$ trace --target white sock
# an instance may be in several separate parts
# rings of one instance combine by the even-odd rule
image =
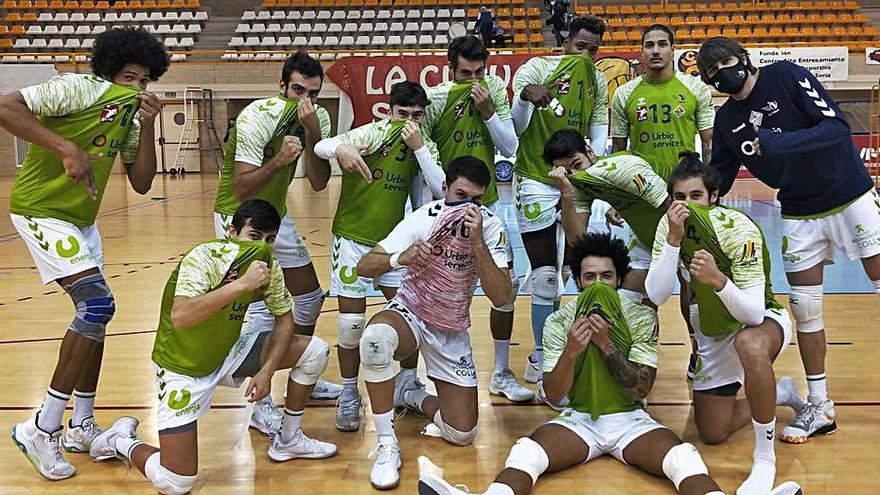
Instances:
[[[823,373],[818,375],[806,375],[809,394],[808,399],[810,402],[817,405],[827,400],[827,381],[826,374]]]
[[[420,389],[414,389],[412,390],[408,390],[404,392],[403,397],[404,402],[411,406],[415,406],[418,411],[423,412],[423,401],[431,395],[424,390]]]
[[[135,447],[144,443],[144,442],[140,440],[135,438],[121,437],[117,437],[115,441],[115,447],[117,451],[121,453],[130,461],[131,459],[131,453]]]
[[[374,423],[380,440],[384,437],[391,437],[395,443],[397,441],[393,426],[394,411],[393,410],[380,414],[374,414]]]
[[[96,392],[81,392],[74,389],[74,403],[73,414],[71,420],[71,424],[74,426],[81,426],[84,420],[94,416],[94,407]]]
[[[514,492],[511,487],[505,484],[501,483],[493,482],[488,488],[484,495],[514,495]]]
[[[753,463],[750,475],[737,490],[737,495],[767,495],[773,487],[775,476],[775,455],[774,451],[775,419],[771,422],[763,424],[752,419],[755,436],[755,448],[753,454]]]
[[[62,420],[65,409],[71,395],[64,394],[55,390],[50,387],[47,391],[46,397],[43,404],[36,417],[36,424],[38,428],[47,433],[52,433],[62,428]]]
[[[494,339],[494,349],[495,371],[500,372],[509,368],[509,353],[510,339],[502,340]]]
[[[352,390],[357,391],[358,379],[357,375],[354,377],[342,377],[342,382],[343,390]]]
[[[285,408],[281,432],[282,440],[288,440],[292,439],[296,432],[301,426],[302,419],[304,412],[303,410],[295,411]]]
[[[752,422],[755,435],[755,445],[753,455],[754,461],[764,461],[774,463],[776,459],[774,450],[775,428],[776,418],[765,424],[759,423],[752,417]]]

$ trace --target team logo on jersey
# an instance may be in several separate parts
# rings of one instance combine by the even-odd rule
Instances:
[[[648,111],[645,100],[644,98],[640,98],[637,102],[636,113],[638,121],[648,121]]]
[[[767,117],[774,115],[779,112],[779,107],[777,101],[773,100],[772,101],[768,101],[766,105],[762,107],[762,111],[765,112]]]
[[[464,138],[464,133],[461,131],[455,131],[453,138],[456,143],[460,143]]]
[[[640,174],[635,174],[632,179],[633,182],[637,188],[640,194],[649,186],[645,178]]]
[[[684,108],[680,105],[678,105],[673,112],[677,117],[681,118],[685,113],[686,112]]]
[[[568,78],[558,80],[557,85],[557,94],[561,95],[565,95],[569,94],[571,86],[571,80]]]
[[[475,367],[472,361],[468,359],[468,356],[461,356],[458,362],[453,367],[453,371],[457,376],[468,377],[476,377]]]
[[[100,118],[100,122],[113,122],[118,114],[119,109],[119,105],[107,105],[102,109]]]
[[[372,176],[374,180],[378,180],[382,179],[384,175],[384,171],[380,168],[376,168],[376,169],[372,171]]]
[[[753,110],[753,111],[750,112],[749,122],[755,125],[756,126],[760,127],[763,120],[763,113],[759,112]]]
[[[91,142],[94,146],[98,147],[102,147],[106,145],[107,143],[107,139],[106,135],[102,134],[101,134],[94,136]]]

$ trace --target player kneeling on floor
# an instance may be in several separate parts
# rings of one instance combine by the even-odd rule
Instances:
[[[502,471],[484,494],[491,495],[522,495],[530,493],[539,476],[546,472],[555,472],[609,454],[621,461],[657,476],[665,475],[683,495],[723,495],[694,446],[681,441],[674,433],[652,419],[644,409],[644,400],[654,384],[659,349],[656,313],[649,307],[620,296],[617,291],[629,268],[629,258],[623,241],[611,238],[609,234],[591,233],[579,240],[572,250],[571,267],[581,292],[579,296],[548,317],[544,330],[544,387],[549,398],[557,402],[566,395],[570,398],[569,406],[556,418],[538,428],[530,437],[520,438],[512,448]],[[467,493],[442,480],[442,471],[422,457],[418,490],[420,495],[461,495]],[[795,495],[801,491],[796,483],[788,482],[774,490],[771,495]]]
[[[281,222],[275,207],[263,200],[250,200],[241,204],[233,217],[229,238],[207,242],[194,247],[179,263],[166,285],[161,308],[160,320],[152,355],[156,377],[159,402],[157,408],[160,450],[136,438],[137,418],[121,417],[92,443],[90,455],[96,461],[119,458],[135,466],[151,480],[156,490],[165,495],[182,495],[192,490],[198,471],[197,420],[209,410],[215,389],[219,385],[237,387],[247,377],[252,377],[245,394],[250,402],[259,401],[270,393],[272,375],[276,370],[290,369],[283,423],[279,434],[275,434],[267,454],[276,462],[298,458],[324,458],[336,454],[337,446],[307,438],[300,428],[304,408],[312,388],[327,365],[330,346],[320,338],[293,334],[292,297],[285,286],[281,267],[273,255],[271,245]],[[244,315],[254,299],[262,299],[275,318],[273,332],[241,331]]]

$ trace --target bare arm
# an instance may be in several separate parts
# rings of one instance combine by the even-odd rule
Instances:
[[[253,198],[259,194],[279,171],[291,165],[302,153],[302,146],[298,138],[294,136],[285,136],[280,150],[274,158],[261,166],[256,166],[243,162],[235,162],[234,169],[234,180],[233,191],[237,200],[244,201]]]
[[[576,208],[574,201],[574,189],[567,177],[567,172],[565,168],[561,167],[554,167],[548,174],[560,192],[561,196],[560,204],[562,224],[566,239],[567,245],[572,246],[581,237],[586,234],[589,217],[589,213],[579,213]]]
[[[307,97],[300,100],[298,107],[300,122],[302,122],[305,130],[304,141],[304,158],[305,174],[311,186],[314,191],[320,191],[325,189],[331,175],[331,167],[329,161],[318,156],[314,150],[315,146],[322,138],[321,128],[315,107]]]
[[[543,374],[544,391],[549,401],[554,404],[560,404],[571,389],[573,384],[575,365],[578,358],[589,344],[592,334],[587,317],[580,317],[575,320],[569,329],[568,336],[561,354],[552,370]],[[547,338],[545,332],[545,343]]]
[[[656,375],[656,369],[647,365],[637,364],[629,361],[621,355],[614,345],[609,343],[609,345],[599,348],[602,352],[607,366],[612,375],[615,379],[626,391],[633,400],[640,400],[646,398],[653,386]]]
[[[374,278],[388,272],[401,266],[408,266],[417,262],[426,261],[432,256],[432,246],[423,240],[418,240],[405,250],[399,253],[388,253],[379,245],[375,246],[371,251],[364,255],[358,263],[356,270],[359,275],[368,278]],[[392,260],[395,256],[397,254],[396,262],[398,266],[392,265]]]
[[[160,100],[152,93],[144,92],[136,96],[140,103],[139,113],[140,123],[138,146],[134,162],[130,164],[125,164],[128,180],[134,190],[143,196],[148,193],[156,173],[157,163],[155,148],[155,119],[161,108]]]
[[[267,373],[271,375],[277,370],[280,363],[290,346],[294,331],[294,326],[292,312],[289,311],[283,315],[275,316],[275,321],[273,329],[269,339],[269,345],[267,354],[261,362],[261,366],[260,373]]]
[[[701,156],[704,163],[710,163],[712,156],[712,148],[713,130],[714,129],[710,128],[705,130],[699,131],[700,138],[701,140],[702,152]]]
[[[484,242],[481,238],[480,242],[475,242],[474,249],[474,253],[478,275],[483,289],[487,296],[495,307],[502,307],[510,294],[512,288],[509,270],[507,267],[502,268],[496,265],[492,256]]]

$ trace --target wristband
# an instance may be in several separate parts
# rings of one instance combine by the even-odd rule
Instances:
[[[397,253],[392,254],[389,260],[389,263],[392,268],[396,269],[402,267],[403,265],[399,263],[398,259],[401,253],[397,251]]]

